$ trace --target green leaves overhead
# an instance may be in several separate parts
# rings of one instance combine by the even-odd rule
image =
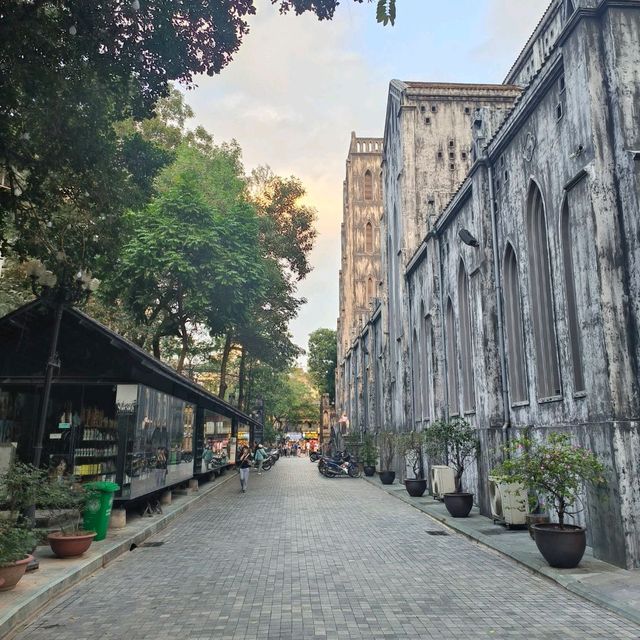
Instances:
[[[337,363],[337,338],[335,330],[327,329],[318,329],[310,333],[308,347],[308,369],[311,378],[321,394],[329,394],[331,402],[335,400],[335,371]]]
[[[395,22],[396,14],[396,0],[377,0],[376,13],[376,19],[378,23],[382,23],[385,27],[389,23],[393,26]]]

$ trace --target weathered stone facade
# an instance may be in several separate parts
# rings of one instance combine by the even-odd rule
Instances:
[[[343,220],[341,228],[342,251],[339,290],[339,315],[337,333],[338,362],[347,363],[336,370],[337,388],[344,389],[343,376],[353,377],[358,375],[357,359],[348,354],[354,342],[370,318],[372,310],[380,294],[381,277],[380,268],[380,220],[382,212],[382,187],[381,180],[382,138],[360,138],[352,131],[346,165],[346,172],[343,187]],[[339,416],[344,412],[353,420],[351,405],[347,398],[336,396],[336,406]]]
[[[578,520],[588,525],[589,541],[598,557],[625,567],[640,567],[640,161],[640,5],[636,0],[558,0],[550,6],[500,88],[484,89],[503,97],[503,102],[474,100],[467,133],[472,156],[454,196],[438,201],[435,188],[406,162],[407,148],[413,145],[416,161],[435,174],[433,148],[411,135],[400,99],[415,88],[441,85],[391,84],[383,155],[384,197],[382,260],[385,282],[381,313],[384,326],[381,383],[370,383],[372,393],[383,387],[384,427],[419,428],[433,419],[462,414],[478,428],[482,456],[466,478],[483,513],[488,514],[488,475],[506,438],[527,428],[540,440],[553,428],[569,432],[574,441],[595,451],[607,467],[607,486],[585,497],[586,508]],[[353,402],[365,396],[353,385],[339,391]],[[363,346],[357,341],[348,355],[354,357]],[[451,135],[448,120],[440,141]],[[396,234],[398,219],[404,225]]]

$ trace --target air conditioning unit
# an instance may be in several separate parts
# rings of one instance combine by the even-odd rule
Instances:
[[[526,524],[526,516],[528,512],[528,496],[526,488],[521,483],[510,483],[504,482],[499,478],[490,475],[489,480],[489,492],[491,507],[491,511],[494,522],[499,522],[510,526]]]
[[[430,467],[430,478],[432,493],[434,498],[442,500],[445,493],[455,492],[455,477],[453,469],[444,465],[435,465]]]

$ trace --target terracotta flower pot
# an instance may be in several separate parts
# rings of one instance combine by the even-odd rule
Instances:
[[[425,492],[427,487],[427,483],[426,479],[406,479],[404,482],[406,490],[411,497],[421,497]]]
[[[452,493],[444,493],[444,503],[451,516],[456,517],[467,517],[469,514],[473,506],[473,494],[464,492],[456,492]]]
[[[0,591],[7,591],[13,589],[25,573],[28,564],[32,561],[33,557],[29,554],[23,559],[8,565],[0,567]]]
[[[572,525],[565,525],[562,529],[558,523],[532,524],[536,545],[543,556],[550,566],[558,568],[574,568],[580,563],[586,548],[586,531],[584,527]]]
[[[96,535],[96,532],[79,532],[74,535],[66,535],[62,532],[55,532],[48,535],[48,540],[52,550],[59,558],[68,558],[80,556],[87,551]]]

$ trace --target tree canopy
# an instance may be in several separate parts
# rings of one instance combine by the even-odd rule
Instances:
[[[335,371],[337,364],[337,336],[336,331],[331,329],[322,328],[314,331],[309,335],[308,352],[308,369],[311,378],[321,394],[329,394],[331,402],[335,401]]]

